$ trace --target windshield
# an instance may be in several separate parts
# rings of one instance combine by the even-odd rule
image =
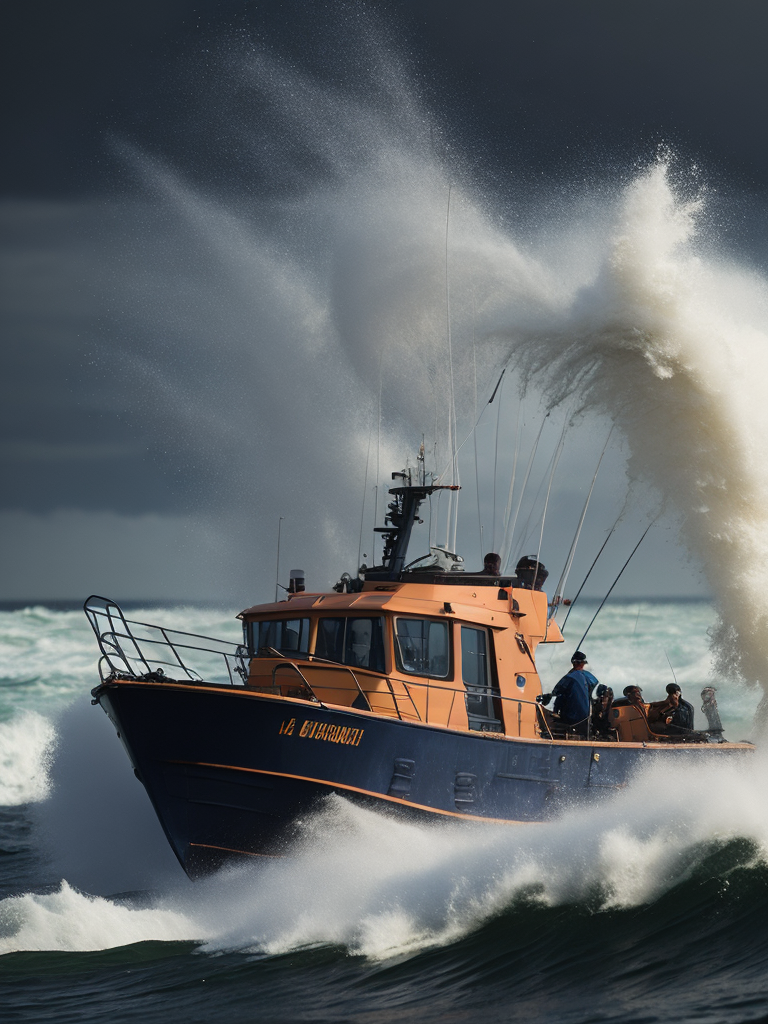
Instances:
[[[257,655],[267,649],[273,649],[287,656],[307,656],[309,649],[309,618],[296,618],[249,623],[249,640],[252,654]]]

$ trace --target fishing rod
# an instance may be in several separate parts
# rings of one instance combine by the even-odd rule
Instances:
[[[497,491],[499,438],[501,409],[501,394],[497,409],[495,439],[494,456],[493,485],[492,516],[492,526],[493,548],[496,551],[496,503]],[[492,403],[499,389],[503,387],[502,383],[506,367],[505,367],[501,375],[488,404]]]
[[[495,398],[501,384],[503,378],[506,371],[507,366],[505,365],[501,372],[501,373],[493,392],[488,400],[488,404],[492,404]]]
[[[666,650],[666,648],[664,651],[666,659],[668,663],[673,676],[674,683],[679,687],[675,672],[670,659]]]
[[[565,619],[561,628],[561,632],[564,630],[571,612],[590,576],[605,547],[610,539],[624,513],[624,509],[622,509],[600,548],[583,581],[572,601]]]
[[[543,419],[532,448],[522,485],[520,495],[512,521],[506,523],[502,540],[501,551],[501,563],[505,571],[509,560],[517,520],[537,450],[540,439],[550,413],[548,412]]]
[[[624,571],[641,544],[650,529],[655,524],[656,520],[655,518],[648,526],[635,546],[624,564],[594,615],[587,628],[578,645],[578,649],[582,649],[581,648],[587,635],[598,615]]]
[[[583,525],[601,464],[609,443],[613,430],[612,426],[597,464],[573,540],[556,589],[552,604],[554,615],[561,602],[562,597],[572,565]]]
[[[558,446],[554,456],[542,516],[541,526],[536,558],[537,565],[534,573],[538,574],[540,565],[541,550],[546,516],[554,477],[564,445],[566,425],[568,421],[566,417]],[[534,575],[534,580],[532,585],[535,587],[536,581],[536,575]]]
[[[493,392],[492,397],[485,403],[481,412],[477,417],[473,426],[456,449],[456,457],[461,452],[464,446],[473,434],[484,414],[487,408],[493,401],[505,372],[506,365],[501,373]],[[442,479],[448,468],[447,464],[437,478]]]

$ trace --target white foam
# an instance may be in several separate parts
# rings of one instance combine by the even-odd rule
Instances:
[[[420,950],[453,942],[524,900],[552,907],[588,901],[593,910],[637,907],[655,901],[684,880],[715,846],[738,836],[753,843],[753,860],[768,861],[768,796],[761,781],[765,765],[758,755],[747,771],[743,763],[686,767],[664,761],[642,772],[632,786],[595,806],[572,810],[555,822],[526,826],[460,825],[426,828],[357,808],[340,798],[331,799],[324,810],[304,822],[302,846],[289,859],[258,861],[252,866],[227,870],[194,885],[166,882],[150,907],[85,895],[64,882],[57,893],[17,897],[0,903],[0,949],[97,949],[146,940],[198,942],[202,951],[240,950],[273,955],[320,945],[337,945],[372,959],[408,956]]]
[[[69,951],[101,950],[144,941],[172,941],[196,939],[194,924],[172,910],[154,909],[135,909],[104,899],[80,893],[63,880],[58,891],[47,895],[28,894],[0,901],[0,954],[18,951],[50,950]]]
[[[0,805],[8,806],[45,800],[50,790],[49,767],[55,740],[55,728],[48,719],[33,711],[26,711],[5,722],[0,722]]]
[[[663,764],[645,771],[631,788],[598,806],[571,812],[558,821],[542,825],[421,828],[360,810],[341,800],[332,801],[324,815],[309,824],[305,849],[294,859],[260,866],[251,872],[228,872],[195,888],[194,900],[188,895],[173,905],[197,919],[207,938],[203,949],[249,948],[274,954],[317,944],[341,944],[354,953],[376,958],[405,955],[419,949],[451,942],[480,926],[522,897],[554,906],[586,900],[605,909],[638,906],[654,900],[683,880],[710,845],[739,835],[753,841],[759,858],[768,858],[768,801],[755,764],[747,783],[743,766],[678,768]]]
[[[509,346],[555,403],[576,394],[583,409],[608,415],[628,440],[630,478],[652,483],[681,517],[683,537],[689,549],[699,557],[723,619],[715,643],[719,670],[768,687],[767,611],[763,600],[768,584],[768,464],[765,457],[768,417],[762,382],[768,373],[768,283],[753,271],[713,256],[718,240],[708,234],[701,196],[691,199],[671,184],[668,162],[661,160],[628,185],[617,208],[615,223],[603,240],[601,265],[593,280],[581,285],[557,326],[520,332],[513,321],[505,330]]]

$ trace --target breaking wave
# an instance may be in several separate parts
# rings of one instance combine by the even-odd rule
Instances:
[[[765,766],[760,763],[747,773],[738,764],[688,769],[658,765],[643,771],[630,788],[594,807],[573,809],[556,822],[526,826],[440,826],[427,829],[354,807],[341,798],[329,798],[324,809],[304,822],[302,839],[290,857],[227,870],[193,886],[185,880],[165,881],[151,896],[95,897],[62,882],[54,892],[11,897],[0,903],[1,949],[5,952],[16,950],[94,950],[147,941],[193,941],[203,952],[238,951],[271,956],[318,946],[337,947],[373,961],[409,956],[466,939],[498,918],[559,907],[580,907],[592,914],[608,914],[656,904],[694,879],[716,878],[719,897],[726,899],[733,872],[765,872],[768,855],[768,797],[759,779]]]
[[[27,711],[9,721],[0,722],[0,806],[9,806],[45,800],[50,791],[49,768],[55,740],[55,729],[51,722],[36,712]]]

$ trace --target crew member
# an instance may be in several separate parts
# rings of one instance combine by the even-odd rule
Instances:
[[[644,712],[645,712],[645,705],[642,699],[642,689],[636,685],[631,685],[623,688],[623,696],[626,697],[630,704]]]
[[[679,691],[674,689],[667,694],[666,699],[650,703],[647,710],[648,723],[652,732],[665,735],[678,733],[678,729],[672,724],[674,715],[679,709]]]
[[[590,695],[592,687],[599,681],[590,673],[585,670],[586,656],[578,650],[572,657],[572,670],[558,682],[551,693],[542,695],[541,703],[546,706],[554,695],[555,699],[553,710],[566,725],[580,733],[587,734],[590,714]]]
[[[694,708],[689,702],[682,698],[682,694],[680,686],[676,683],[671,683],[666,686],[666,691],[668,694],[677,693],[678,697],[678,705],[672,715],[672,720],[671,724],[682,730],[693,730],[694,726]]]
[[[590,696],[593,690],[598,684],[598,679],[590,672],[586,670],[587,660],[586,655],[580,651],[576,651],[572,657],[572,662],[573,670],[582,672],[589,684]]]
[[[499,554],[494,552],[489,552],[484,557],[484,564],[483,569],[480,574],[483,575],[496,576],[500,576],[501,559]]]
[[[612,688],[599,683],[595,692],[595,697],[592,707],[591,726],[593,734],[605,738],[615,738],[615,731],[611,724],[610,715],[614,696]]]
[[[666,685],[667,699],[649,704],[648,713],[648,720],[651,730],[657,733],[691,739],[705,739],[704,735],[693,731],[693,707],[687,702],[682,699],[681,690],[678,684],[673,683]]]

